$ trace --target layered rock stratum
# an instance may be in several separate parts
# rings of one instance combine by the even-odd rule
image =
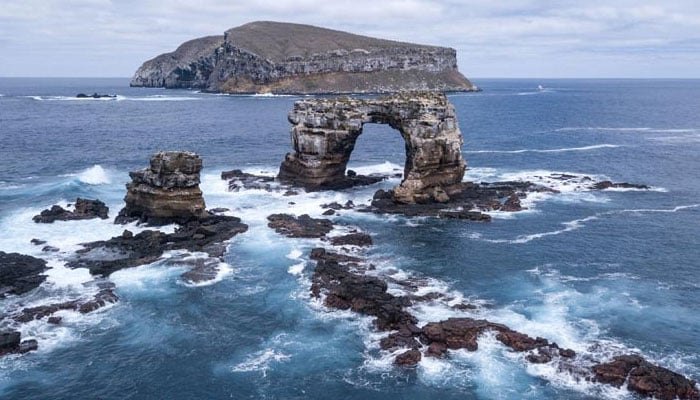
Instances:
[[[314,26],[279,22],[257,21],[230,29],[221,36],[208,36],[185,42],[173,52],[160,55],[144,63],[136,72],[130,86],[143,87],[194,88],[215,92],[236,93],[316,94],[323,93],[383,93],[407,90],[458,91],[474,91],[478,89],[458,71],[456,53],[452,48],[414,44],[373,38]]]
[[[125,206],[119,213],[116,219],[116,223],[126,223],[136,220],[153,225],[162,225],[172,223],[184,223],[202,218],[207,215],[203,196],[199,187],[202,165],[202,159],[195,153],[184,151],[161,151],[151,156],[150,167],[128,173],[133,180],[127,184],[127,193],[125,197]]]
[[[459,129],[454,108],[443,93],[428,92],[405,92],[378,98],[364,99],[346,97],[297,100],[287,119],[292,123],[291,136],[294,152],[288,153],[281,165],[278,177],[282,182],[287,182],[313,190],[334,189],[347,186],[346,181],[352,179],[346,175],[346,167],[356,142],[366,123],[380,123],[387,124],[399,131],[405,141],[406,157],[403,182],[393,190],[393,200],[403,203],[447,202],[451,196],[461,191],[461,182],[467,165],[461,155],[463,139]]]

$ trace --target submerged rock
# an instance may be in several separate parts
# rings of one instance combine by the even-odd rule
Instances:
[[[201,158],[195,153],[183,151],[162,151],[153,155],[150,160],[150,167],[136,171],[130,172],[131,182],[126,185],[127,189],[125,200],[126,205],[118,214],[115,223],[127,223],[135,220],[153,225],[163,225],[173,223],[183,223],[201,218],[206,216],[205,204],[202,193],[199,187],[202,164]]]
[[[72,211],[67,210],[57,205],[52,206],[50,209],[44,210],[38,215],[33,217],[33,221],[39,223],[52,223],[57,220],[65,221],[70,220],[80,220],[98,218],[107,219],[109,210],[105,203],[99,200],[94,200],[77,198],[75,204],[74,210]]]
[[[41,273],[47,270],[46,261],[30,256],[17,253],[7,253],[0,251],[0,298],[4,297],[8,294],[22,294],[32,290],[39,286],[47,277]]]
[[[332,245],[337,246],[350,245],[362,247],[370,246],[373,244],[372,241],[371,236],[365,233],[351,233],[343,236],[331,237],[330,241]]]
[[[99,94],[95,92],[95,93],[89,95],[84,93],[78,93],[75,98],[91,98],[95,99],[106,98],[114,98],[118,97],[115,95],[103,94]]]
[[[329,220],[312,218],[306,214],[296,217],[289,214],[273,214],[267,217],[269,227],[274,229],[278,233],[282,234],[289,237],[302,238],[319,238],[324,236],[330,232],[333,228],[333,223]]]
[[[53,324],[60,323],[61,317],[50,317],[55,313],[63,310],[76,311],[82,314],[90,313],[107,305],[112,304],[117,302],[119,298],[114,292],[114,285],[110,282],[98,283],[99,288],[98,292],[90,298],[83,298],[57,303],[22,309],[21,312],[13,317],[14,321],[25,323],[30,321],[49,317],[48,322]]]

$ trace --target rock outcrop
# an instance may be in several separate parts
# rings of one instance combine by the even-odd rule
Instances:
[[[74,207],[73,211],[65,209],[58,205],[54,205],[49,209],[43,210],[40,214],[33,217],[33,221],[39,223],[52,223],[58,220],[62,221],[91,219],[96,218],[107,219],[109,210],[105,203],[99,200],[94,200],[77,198]]]
[[[222,36],[210,36],[188,41],[171,53],[166,53],[144,63],[136,72],[131,81],[131,86],[182,88],[193,88],[230,93],[376,93],[406,90],[465,91],[478,90],[457,70],[456,51],[450,48],[421,45],[378,39],[312,26],[288,23],[262,21],[249,23],[229,30]]]
[[[84,248],[78,251],[76,257],[67,264],[69,268],[86,268],[94,275],[108,276],[118,270],[156,262],[167,250],[187,250],[193,252],[203,252],[212,257],[222,259],[226,248],[225,242],[240,233],[245,232],[248,228],[238,217],[208,214],[198,219],[190,221],[177,228],[174,233],[167,234],[159,231],[147,230],[134,234],[127,230],[121,235],[105,241],[98,241],[83,244]]]
[[[393,191],[393,201],[410,204],[433,202],[444,203],[461,190],[460,184],[467,166],[460,153],[463,140],[458,125],[454,108],[443,94],[428,92],[407,92],[374,99],[343,98],[303,100],[296,102],[287,119],[294,125],[290,131],[294,153],[288,153],[281,165],[278,177],[281,181],[298,185],[310,190],[333,189],[348,187],[350,178],[346,175],[346,167],[358,137],[366,123],[388,124],[399,132],[405,140],[406,154],[403,181]]]
[[[118,214],[115,223],[125,223],[135,220],[153,225],[160,225],[172,223],[184,223],[201,218],[207,215],[203,196],[199,187],[202,164],[201,158],[195,153],[183,151],[162,151],[153,155],[150,160],[150,167],[136,171],[130,172],[131,182],[126,185],[127,189],[125,200],[126,205]]]
[[[4,297],[8,294],[23,294],[39,286],[47,277],[42,273],[47,270],[46,261],[30,256],[17,253],[7,253],[0,251],[0,298]]]

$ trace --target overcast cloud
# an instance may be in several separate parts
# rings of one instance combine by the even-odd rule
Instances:
[[[469,77],[700,77],[700,0],[637,1],[591,0],[586,1],[442,0],[278,0],[267,2],[256,0],[0,0],[0,76],[107,76],[130,77],[142,62],[164,52],[173,51],[181,42],[198,37],[223,33],[226,29],[257,20],[269,20],[302,23],[384,38],[457,48],[459,69]]]

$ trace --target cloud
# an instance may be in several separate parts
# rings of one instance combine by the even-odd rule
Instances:
[[[25,0],[0,6],[0,50],[3,55],[0,76],[130,76],[142,62],[163,52],[171,51],[184,41],[197,37],[221,33],[226,29],[256,20],[272,20],[305,23],[390,39],[448,46],[458,49],[459,68],[469,76],[604,76],[674,76],[697,77],[700,70],[700,3],[693,0],[639,1],[618,0],[612,4],[606,0],[541,2],[505,0],[496,2],[483,0],[337,0],[332,2],[315,0],[278,0],[274,2],[213,0],[173,0],[166,2],[150,0]]]

